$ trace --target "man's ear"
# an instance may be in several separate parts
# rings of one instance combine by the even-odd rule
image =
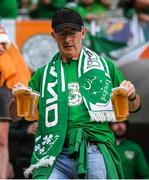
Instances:
[[[52,30],[51,35],[52,36],[55,41],[56,39],[55,38],[55,34]]]
[[[84,39],[86,34],[87,30],[86,28],[83,28],[81,32],[82,34],[82,39]]]

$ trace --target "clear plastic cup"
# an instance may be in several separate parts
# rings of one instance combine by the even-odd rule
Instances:
[[[112,89],[112,94],[111,98],[113,107],[115,113],[116,121],[124,121],[128,119],[129,113],[128,98],[127,89],[123,87],[117,87]]]
[[[29,115],[24,117],[26,118],[25,119],[29,121],[33,121],[38,120],[39,113],[37,107],[38,109],[38,105],[40,93],[36,91],[34,91],[31,93],[30,100],[30,106]]]
[[[21,116],[22,117],[27,116],[29,115],[30,107],[30,100],[32,89],[28,87],[20,87],[16,89],[15,92],[17,103],[17,116]]]

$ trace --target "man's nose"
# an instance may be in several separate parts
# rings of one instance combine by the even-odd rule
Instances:
[[[65,38],[65,42],[68,43],[70,42],[71,38],[69,35],[66,35]]]

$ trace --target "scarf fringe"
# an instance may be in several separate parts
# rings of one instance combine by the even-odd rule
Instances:
[[[103,112],[90,111],[89,109],[88,113],[89,112],[91,119],[91,121],[102,122],[116,122],[115,115],[113,111],[101,111]]]
[[[52,166],[55,160],[55,157],[53,156],[49,157],[51,158],[42,159],[37,163],[34,165],[29,166],[29,168],[28,168],[24,171],[24,175],[27,179],[31,173],[32,174],[34,170],[39,168],[40,167],[45,167]]]

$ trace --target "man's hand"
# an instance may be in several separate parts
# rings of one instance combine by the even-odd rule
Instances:
[[[12,94],[15,95],[15,91],[20,88],[26,88],[28,87],[23,84],[19,82],[13,86],[12,90]]]
[[[123,87],[127,89],[128,91],[128,96],[129,106],[129,110],[130,112],[134,112],[140,109],[141,105],[140,97],[141,96],[137,95],[136,90],[134,84],[132,84],[132,82],[124,80],[120,85],[120,87]]]
[[[136,95],[136,91],[134,85],[130,82],[132,81],[128,81],[124,80],[120,85],[120,87],[123,87],[127,89],[128,93],[128,99],[133,99]]]
[[[27,130],[28,135],[29,134],[31,134],[35,135],[36,133],[37,128],[38,126],[38,122],[32,122],[34,123],[30,124]]]

